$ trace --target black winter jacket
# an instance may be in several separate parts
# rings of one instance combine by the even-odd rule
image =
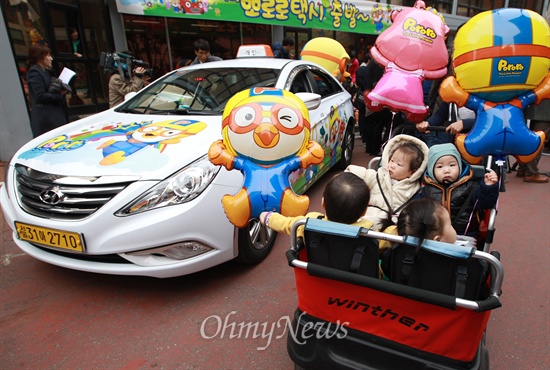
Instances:
[[[51,75],[45,70],[36,65],[32,65],[27,72],[27,80],[31,104],[31,126],[34,138],[35,137],[60,126],[68,123],[66,111],[65,97],[60,92],[50,92],[49,89],[51,82]]]
[[[482,216],[476,211],[489,209],[495,206],[498,198],[498,183],[490,186],[486,186],[482,178],[481,181],[473,178],[473,172],[470,168],[467,163],[463,161],[462,165],[464,169],[462,173],[454,183],[446,187],[429,176],[427,172],[424,175],[424,186],[422,192],[423,196],[439,202],[450,212],[452,224],[458,235],[463,235],[476,236],[479,232],[479,222]],[[459,212],[469,196],[470,192],[473,192],[471,199],[461,212]],[[471,214],[472,215],[467,234],[466,231]]]

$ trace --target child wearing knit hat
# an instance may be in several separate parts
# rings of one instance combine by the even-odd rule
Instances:
[[[450,214],[453,226],[459,235],[478,236],[480,216],[477,211],[489,209],[495,206],[498,198],[499,187],[497,174],[490,169],[484,176],[483,181],[478,181],[474,178],[472,169],[462,158],[456,147],[451,143],[432,146],[429,150],[427,169],[424,178],[423,196],[441,203]]]
[[[424,142],[412,136],[402,134],[394,137],[385,145],[378,170],[355,165],[348,166],[345,171],[354,173],[366,182],[370,190],[371,195],[368,209],[363,218],[370,220],[374,223],[373,230],[381,230],[389,215],[396,221],[400,211],[413,199],[420,196],[422,177],[426,169],[428,148]]]

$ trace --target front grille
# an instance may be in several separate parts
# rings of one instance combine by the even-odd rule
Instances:
[[[98,182],[99,177],[70,177],[40,172],[25,166],[16,165],[16,189],[20,206],[27,212],[35,216],[59,220],[78,220],[83,219],[91,215],[99,209],[131,183],[133,181],[121,181],[122,177],[117,177],[117,182],[106,183],[105,178]]]
[[[48,253],[79,260],[94,262],[108,263],[119,264],[130,264],[132,263],[123,258],[116,254],[100,255],[94,255],[84,254],[65,252],[48,248],[32,243],[34,247],[42,250]]]

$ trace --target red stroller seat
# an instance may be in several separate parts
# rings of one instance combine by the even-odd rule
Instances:
[[[317,251],[326,254],[318,241],[320,237],[330,235],[332,242],[325,247],[346,249],[350,239],[386,240],[416,247],[415,241],[410,238],[385,234],[358,227],[314,219],[306,219],[294,225],[291,236],[291,249],[286,253],[290,264],[294,267],[298,299],[298,306],[287,340],[288,352],[295,364],[303,368],[320,369],[332,368],[355,369],[391,369],[395,368],[418,369],[436,368],[449,369],[467,369],[488,368],[488,354],[483,338],[491,310],[501,306],[499,297],[503,276],[503,269],[500,261],[491,254],[460,246],[430,241],[422,244],[422,251],[425,255],[434,254],[440,263],[448,263],[450,267],[467,260],[468,265],[486,269],[487,274],[474,273],[463,291],[476,299],[466,299],[432,290],[415,280],[416,287],[378,279],[378,274],[350,272],[345,263],[332,266],[333,261],[324,260],[323,264],[312,262],[319,259],[308,254],[318,253],[307,244],[315,240]],[[299,226],[304,226],[305,248],[299,249],[296,232]],[[479,287],[489,281],[492,285],[484,293],[469,286]],[[372,258],[372,243],[363,243],[371,246],[367,258]],[[453,290],[457,290],[455,281],[448,284]],[[334,242],[334,237],[343,239],[340,245]],[[400,261],[394,261],[398,269]],[[430,265],[422,264],[424,270]],[[483,261],[481,267],[476,264]]]

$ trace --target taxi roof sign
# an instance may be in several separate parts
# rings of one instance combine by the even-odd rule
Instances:
[[[238,50],[237,58],[253,58],[270,57],[274,57],[271,47],[269,45],[261,44],[255,45],[241,45]]]

